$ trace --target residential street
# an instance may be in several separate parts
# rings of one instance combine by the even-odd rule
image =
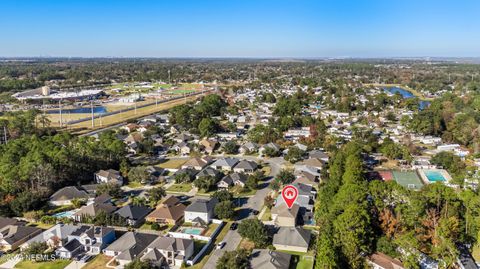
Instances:
[[[239,221],[246,218],[255,216],[250,214],[251,210],[261,211],[263,204],[264,197],[272,190],[267,186],[270,182],[279,172],[284,161],[283,158],[272,158],[264,161],[269,164],[271,168],[270,175],[269,179],[262,184],[259,189],[253,197],[248,198],[248,202],[243,205],[239,211],[240,212],[238,217]],[[242,238],[241,237],[236,230],[234,231],[228,231],[223,240],[227,243],[221,250],[214,249],[209,259],[203,268],[206,269],[215,268],[218,259],[222,256],[225,251],[231,251],[237,249],[238,246]],[[255,160],[257,161],[262,159],[257,157],[243,156],[241,157],[245,159]]]

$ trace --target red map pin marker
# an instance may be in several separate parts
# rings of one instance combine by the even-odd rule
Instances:
[[[291,208],[296,200],[298,196],[298,190],[295,186],[291,185],[288,185],[284,187],[282,191],[282,197],[289,209],[290,208]]]

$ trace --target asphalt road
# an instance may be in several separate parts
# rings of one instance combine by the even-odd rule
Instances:
[[[247,202],[242,205],[240,211],[239,209],[238,222],[240,222],[246,218],[251,218],[255,215],[250,214],[251,210],[261,211],[264,201],[264,197],[272,190],[268,187],[270,182],[279,172],[284,161],[283,158],[274,158],[266,160],[261,158],[248,156],[241,156],[245,159],[256,160],[262,160],[270,165],[271,169],[270,174],[270,178],[266,181],[262,183],[259,189],[254,196],[248,198]],[[204,265],[203,269],[211,269],[215,268],[218,259],[222,256],[225,251],[231,251],[236,250],[242,238],[235,229],[235,231],[230,230],[225,236],[223,240],[227,243],[221,250],[214,249],[206,264]]]

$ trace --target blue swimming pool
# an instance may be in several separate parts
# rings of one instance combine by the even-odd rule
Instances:
[[[62,212],[54,214],[53,217],[60,218],[68,218],[72,217],[75,212],[71,211],[64,211],[66,212]]]
[[[193,228],[185,227],[183,228],[182,228],[181,232],[183,233],[195,235],[202,235],[200,234],[204,231],[203,230],[202,228]]]
[[[445,177],[444,177],[440,171],[436,171],[426,170],[428,171],[424,171],[424,173],[428,180],[432,182],[441,181],[446,181]]]

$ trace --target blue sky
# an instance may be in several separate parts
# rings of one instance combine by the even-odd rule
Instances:
[[[133,0],[129,1],[115,0],[73,0],[67,1],[1,0],[0,5],[0,56],[68,56],[95,57],[111,56],[124,57],[345,57],[473,56],[480,57],[480,0],[327,0],[310,1],[306,0],[190,0],[161,1]]]

